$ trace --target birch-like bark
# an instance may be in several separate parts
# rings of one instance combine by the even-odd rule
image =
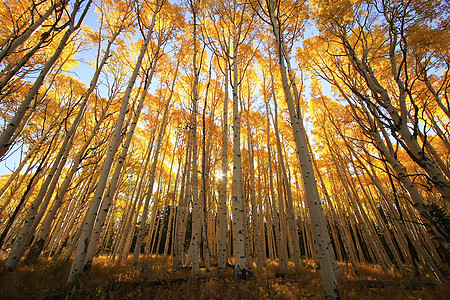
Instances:
[[[178,161],[178,166],[174,184],[173,191],[170,195],[171,199],[170,204],[170,212],[169,221],[164,249],[164,257],[168,256],[169,246],[169,242],[172,241],[172,250],[173,248],[174,240],[172,237],[172,233],[176,230],[174,230],[176,222],[175,221],[176,212],[175,205],[175,197],[178,185],[178,182],[182,164],[181,165],[181,161]],[[171,164],[169,182],[168,187],[169,185],[168,191],[169,191],[173,165],[175,158],[174,154]],[[177,149],[179,138],[179,134],[177,133],[175,144],[173,150]]]
[[[186,144],[185,161],[183,174],[181,182],[181,187],[180,189],[176,220],[175,235],[173,254],[173,269],[177,270],[181,268],[183,264],[183,257],[185,237],[186,229],[186,225],[188,214],[188,205],[189,207],[188,194],[189,189],[186,183],[190,181],[191,158],[192,152],[191,143],[190,141],[192,137],[189,133],[188,135],[188,139]]]
[[[279,132],[278,128],[278,124],[277,101],[275,97],[275,93],[273,93],[273,99],[275,107],[274,121],[274,125],[277,144],[277,148],[279,155],[279,163],[283,178],[285,193],[287,197],[287,203],[286,212],[288,220],[289,228],[289,232],[292,246],[292,250],[291,254],[293,258],[296,270],[299,270],[301,266],[299,245],[298,232],[296,224],[296,220],[293,211],[293,201],[292,196],[291,185],[287,175],[286,169],[284,161]],[[272,80],[272,89],[274,89],[273,82],[273,77]]]
[[[78,123],[85,112],[82,106],[75,120],[65,138],[61,146],[59,151],[54,160],[52,166],[40,188],[39,192],[29,209],[25,221],[21,230],[14,242],[13,247],[8,257],[5,262],[5,269],[12,271],[25,252],[27,246],[31,239],[35,229],[43,216],[47,206],[55,188],[71,147],[72,142]]]
[[[220,179],[219,213],[219,227],[218,250],[218,272],[222,274],[226,271],[227,253],[227,230],[228,232],[227,223],[227,183],[228,161],[228,98],[229,76],[228,63],[225,72],[225,85],[224,90],[225,93],[223,103],[222,135],[222,153],[221,151],[222,161]]]
[[[52,15],[54,11],[66,5],[70,1],[66,0],[62,0],[64,1],[59,1],[53,4],[36,20],[22,33],[11,41],[8,45],[2,45],[2,49],[0,52],[0,62],[9,56],[33,34],[36,30],[40,28],[45,21]]]
[[[272,162],[272,157],[270,143],[270,112],[269,103],[270,102],[266,101],[267,127],[267,139],[268,163],[269,177],[270,201],[273,223],[275,227],[275,235],[274,240],[276,240],[275,247],[279,261],[281,273],[285,274],[288,269],[288,260],[285,240],[283,239],[283,235],[281,221],[281,207],[279,206],[277,211],[276,202],[277,197],[275,193],[273,178],[274,178]],[[278,197],[283,197],[279,193]]]
[[[70,130],[67,134],[64,143],[60,148],[67,147],[66,151],[58,168],[57,172],[52,180],[51,185],[48,189],[47,193],[45,197],[43,206],[40,210],[44,212],[43,208],[46,207],[52,195],[55,188],[61,172],[66,162],[68,153],[71,149],[73,144],[73,138],[80,122],[86,110],[89,99],[97,84],[100,73],[108,58],[111,46],[114,41],[121,31],[119,30],[108,40],[108,44],[102,59],[100,63],[97,67],[88,89],[85,94],[82,102],[81,102],[78,114],[73,122]],[[27,261],[36,261],[44,245],[46,239],[50,233],[52,220],[62,202],[60,201],[55,201],[56,206],[53,207],[40,230],[27,256]],[[66,179],[63,186],[66,191],[70,183],[70,179],[73,175],[78,165],[74,166],[73,165],[71,174]],[[84,150],[77,157],[76,161],[78,162],[89,144],[87,141],[82,147]],[[92,139],[101,122],[98,122],[95,127],[89,141]],[[39,220],[41,218],[36,218],[35,222]],[[35,223],[34,228],[38,225]],[[58,198],[62,201],[61,197]]]
[[[321,203],[315,178],[310,154],[307,147],[306,136],[306,132],[303,123],[303,119],[300,108],[295,106],[294,97],[290,88],[285,62],[287,58],[283,53],[283,38],[279,20],[276,14],[278,11],[277,3],[273,1],[267,1],[268,6],[264,11],[271,25],[277,46],[277,52],[281,74],[283,88],[286,98],[287,103],[296,146],[296,153],[300,163],[303,184],[312,222],[316,250],[321,270],[321,274],[325,292],[325,297],[332,299],[340,299],[339,290],[336,275],[336,271],[333,266],[335,259],[331,254],[332,247],[326,227],[323,213],[321,209]]]
[[[257,186],[258,192],[257,203],[258,207],[257,208],[259,221],[259,227],[260,231],[258,233],[260,241],[260,250],[262,262],[262,267],[265,266],[265,260],[267,256],[266,253],[267,253],[266,242],[268,239],[266,234],[264,218],[265,218],[263,207],[263,199],[262,186],[261,179],[262,181],[261,164],[260,154],[260,149],[256,148],[257,158],[257,169],[258,177],[257,175],[258,182]],[[266,220],[266,226],[268,221]],[[254,153],[253,156],[254,158]]]
[[[7,126],[2,132],[0,136],[0,158],[9,150],[10,146],[14,143],[14,139],[12,139],[15,135],[17,128],[19,128],[22,121],[31,104],[32,100],[34,99],[43,83],[46,76],[62,53],[69,40],[69,38],[81,25],[83,20],[89,9],[92,0],[88,1],[78,21],[76,22],[75,18],[81,7],[81,1],[77,0],[74,5],[73,11],[71,15],[70,26],[66,31],[53,55],[48,59],[39,75],[23,101],[21,103],[14,116]]]
[[[196,278],[199,274],[199,249],[201,236],[199,220],[200,214],[198,195],[198,173],[197,158],[198,154],[197,145],[197,112],[198,90],[199,75],[200,71],[197,66],[197,15],[198,3],[191,1],[191,12],[193,15],[193,41],[194,45],[193,50],[193,62],[194,80],[191,93],[192,107],[193,105],[191,120],[191,125],[190,130],[192,137],[191,144],[192,142],[192,178],[191,176],[192,184],[192,230],[190,250],[192,251],[192,277]]]
[[[450,257],[450,243],[447,236],[442,231],[434,218],[431,215],[429,206],[425,202],[419,191],[409,176],[405,168],[398,160],[395,155],[395,151],[390,143],[388,134],[376,114],[373,118],[364,105],[359,107],[363,111],[370,126],[363,126],[362,120],[355,118],[355,119],[361,126],[366,133],[369,134],[374,144],[383,158],[387,161],[392,168],[396,176],[400,182],[407,191],[413,204],[414,208],[418,211],[422,218],[423,224],[427,227],[428,231],[441,245],[448,261]],[[356,108],[355,105],[347,98],[346,99],[354,112]],[[382,140],[381,134],[385,137],[385,141]]]
[[[238,93],[239,85],[239,75],[237,54],[239,38],[237,34],[238,30],[235,26],[233,29],[233,78],[232,82],[233,96],[233,174],[232,187],[233,231],[233,239],[235,258],[235,277],[239,279],[245,279],[245,245],[244,224],[245,215],[243,191],[242,190],[243,185],[242,180],[242,168],[240,144],[240,126],[239,97]]]
[[[150,179],[148,186],[147,192],[145,196],[144,209],[142,215],[141,221],[141,225],[139,228],[134,251],[132,264],[134,265],[138,264],[141,247],[145,232],[145,228],[147,220],[150,201],[153,191],[154,181],[155,183],[157,165],[159,160],[159,156],[163,137],[165,132],[168,112],[172,98],[173,92],[173,84],[174,86],[176,75],[173,80],[171,92],[169,98],[166,103],[164,110],[162,121],[158,135],[157,145],[156,146],[153,161],[151,168]]]
[[[39,179],[42,175],[42,171],[47,163],[47,159],[51,149],[55,136],[50,143],[39,164],[39,165],[28,183],[26,188],[14,211],[9,218],[6,224],[0,237],[0,245],[4,246],[4,241],[19,213],[22,209],[31,194],[31,192]],[[8,271],[12,271],[15,266],[16,262],[11,258],[14,263],[13,268]],[[6,261],[5,264],[5,269],[6,269]]]
[[[209,176],[209,160],[207,159],[209,148],[206,147],[209,146],[210,138],[212,132],[213,131],[209,130],[208,138],[208,146],[206,142],[206,113],[208,94],[209,89],[211,81],[212,59],[209,68],[208,82],[206,88],[204,99],[203,111],[202,116],[202,150],[201,173],[202,177],[201,180],[200,201],[201,199],[200,206],[202,239],[203,247],[203,256],[206,262],[206,268],[207,276],[211,276],[211,252],[209,244],[208,235],[209,228],[208,227],[208,217],[207,213],[208,207],[207,198],[208,200],[207,187],[207,179]],[[215,117],[212,114],[211,118]]]
[[[89,246],[87,250],[83,270],[89,270],[91,267],[93,258],[99,242],[99,236],[104,226],[105,220],[113,200],[113,197],[116,191],[117,184],[128,152],[129,147],[141,113],[145,99],[155,71],[157,62],[157,57],[155,60],[151,62],[151,68],[150,73],[145,79],[145,83],[132,121],[125,140],[122,146],[122,151],[118,159],[115,170],[106,193],[102,201],[102,203],[95,222],[95,226],[91,235]]]
[[[44,134],[35,142],[27,152],[25,156],[21,161],[19,165],[16,169],[9,177],[7,181],[2,187],[0,190],[0,200],[6,191],[18,176],[23,167],[25,166],[30,159],[37,151],[42,145],[43,142],[47,136],[48,135]],[[7,202],[3,202],[5,203],[0,204],[0,211],[2,211],[4,207],[9,203]]]
[[[389,52],[391,65],[391,71],[397,84],[399,97],[398,102],[400,106],[400,113],[392,103],[391,96],[385,88],[380,83],[371,70],[370,66],[359,59],[353,47],[348,40],[345,34],[338,36],[341,40],[347,56],[354,68],[359,73],[374,96],[376,103],[388,113],[393,125],[390,126],[392,131],[397,133],[395,136],[405,149],[413,161],[419,165],[424,170],[435,187],[440,193],[446,202],[450,202],[450,183],[439,167],[423,150],[422,146],[418,143],[416,134],[411,133],[408,127],[406,101],[406,88],[403,82],[398,75],[397,63],[395,53],[395,48],[397,44],[397,36],[390,31],[390,48]],[[366,98],[362,99],[370,105],[374,104]],[[380,117],[375,115],[373,117]]]
[[[153,147],[156,136],[153,133],[151,139],[150,137],[147,147],[145,158],[145,163],[140,173],[138,173],[138,185],[136,194],[132,209],[129,210],[127,218],[125,222],[125,232],[122,239],[118,244],[117,251],[117,263],[121,263],[124,257],[127,258],[130,248],[131,241],[134,231],[134,227],[136,223],[138,215],[145,197],[145,192],[141,193],[143,188],[146,183],[148,165],[150,161]],[[152,127],[151,132],[156,132],[157,121]]]
[[[247,138],[249,160],[250,166],[250,184],[251,218],[251,223],[254,241],[254,253],[256,253],[256,263],[258,272],[261,272],[264,262],[261,244],[261,239],[260,218],[257,212],[258,211],[256,195],[255,175],[254,164],[254,152],[252,138],[252,134],[250,126],[250,120],[247,120],[247,126],[248,140]],[[248,112],[250,107],[247,107]],[[250,106],[250,103],[247,104]],[[249,117],[249,114],[246,115]]]
[[[337,223],[339,228],[340,234],[343,238],[343,245],[346,253],[350,258],[351,263],[356,275],[359,275],[359,270],[357,266],[356,260],[352,245],[354,244],[348,238],[347,227],[342,225],[341,218],[335,210],[333,203],[327,190],[326,186],[317,166],[314,155],[312,151],[310,146],[309,139],[307,139],[308,147],[310,152],[313,165],[322,188],[322,191],[325,197],[331,208],[333,215],[337,216]],[[339,241],[334,241],[337,243]]]
[[[90,240],[90,238],[94,223],[97,216],[97,211],[100,205],[109,175],[113,160],[119,145],[120,138],[131,93],[133,87],[142,64],[142,62],[152,35],[153,28],[156,20],[156,16],[161,8],[163,0],[157,0],[155,9],[153,13],[151,25],[150,26],[146,37],[144,41],[134,69],[129,81],[127,88],[124,95],[113,137],[108,149],[107,157],[106,157],[97,187],[87,213],[89,217],[83,225],[83,231],[76,251],[75,256],[68,279],[68,284],[72,284],[82,271]]]

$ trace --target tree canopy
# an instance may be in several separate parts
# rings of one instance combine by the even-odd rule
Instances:
[[[323,1],[237,0],[188,0],[172,3],[167,0],[94,0],[26,1],[5,0],[0,5],[0,162],[5,170],[0,178],[0,243],[6,270],[13,271],[22,257],[28,265],[43,257],[73,259],[68,285],[89,270],[96,255],[105,253],[111,261],[122,263],[131,254],[133,266],[150,254],[172,257],[174,270],[191,265],[193,277],[198,277],[201,262],[208,272],[222,274],[231,263],[238,279],[261,271],[267,259],[278,259],[280,274],[286,273],[292,261],[298,270],[304,259],[312,259],[319,264],[326,298],[340,299],[338,261],[348,261],[357,275],[359,263],[369,262],[379,264],[387,275],[393,267],[403,274],[422,265],[440,282],[447,280],[440,265],[450,263],[450,126],[449,73],[450,13],[448,0]]]

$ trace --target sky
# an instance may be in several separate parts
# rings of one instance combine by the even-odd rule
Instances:
[[[89,86],[89,83],[94,73],[95,69],[89,66],[89,61],[95,59],[97,53],[97,49],[85,49],[75,55],[75,59],[80,63],[75,68],[70,71],[70,74],[81,81],[85,82],[86,86]],[[20,150],[19,146],[11,149],[8,156],[2,160],[0,160],[0,175],[9,174],[14,171],[19,164],[21,159],[21,156],[26,154],[26,148]],[[97,20],[98,16],[93,6],[91,7],[83,21],[83,26],[88,26],[92,28],[98,28],[99,24]],[[306,37],[314,36],[314,33],[311,29],[306,32]],[[104,95],[100,89],[100,96],[106,96],[106,92]],[[154,88],[155,83],[151,84]],[[330,87],[325,86],[326,90]],[[176,3],[180,1],[172,1]]]
[[[93,75],[95,70],[89,66],[89,59],[92,59],[96,54],[95,50],[87,51],[87,50],[82,52],[75,55],[76,60],[80,61],[80,64],[71,71],[71,75],[86,83],[87,87],[89,84],[89,82]],[[9,152],[9,153],[6,157],[6,159],[0,160],[0,176],[5,174],[9,174],[13,172],[19,164],[21,160],[21,155],[25,155],[27,149],[23,149],[23,151],[18,147],[13,148]],[[92,6],[83,20],[83,26],[88,26],[92,28],[98,28],[97,15]]]

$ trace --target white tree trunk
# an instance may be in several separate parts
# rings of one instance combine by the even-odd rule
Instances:
[[[101,202],[115,154],[119,145],[120,137],[122,130],[132,89],[139,73],[143,58],[145,54],[152,35],[152,29],[155,23],[157,12],[158,14],[162,0],[158,0],[157,2],[155,11],[152,18],[152,23],[145,39],[126,90],[124,95],[113,137],[108,149],[108,153],[106,157],[97,187],[91,203],[87,212],[88,217],[83,225],[83,230],[76,251],[75,256],[68,279],[68,283],[72,284],[81,272],[84,265],[85,258],[89,244],[91,234],[95,220],[97,216],[97,212]]]
[[[12,120],[8,122],[8,126],[3,130],[0,136],[0,157],[2,157],[8,150],[14,141],[13,137],[22,120],[28,110],[33,99],[34,99],[43,83],[46,76],[62,53],[70,37],[81,25],[83,19],[89,9],[92,0],[89,0],[77,23],[75,23],[75,18],[81,5],[80,1],[76,1],[71,17],[70,26],[66,31],[53,55],[48,59],[36,80],[17,110]]]
[[[11,54],[31,36],[36,30],[40,28],[43,23],[51,16],[53,12],[61,6],[65,6],[68,2],[68,0],[60,1],[53,4],[33,23],[21,34],[16,38],[8,45],[2,45],[3,49],[0,52],[0,62],[5,58]]]
[[[332,248],[326,226],[324,229],[325,222],[323,213],[321,209],[321,203],[315,178],[310,154],[307,145],[306,132],[303,124],[303,120],[300,109],[295,107],[294,98],[291,92],[285,65],[285,54],[283,56],[281,31],[273,10],[269,9],[270,19],[278,48],[278,55],[281,74],[283,87],[290,116],[296,147],[296,153],[299,160],[301,169],[302,181],[311,217],[316,250],[321,270],[321,274],[326,298],[336,299],[340,298],[339,290],[334,268],[335,260],[334,256],[330,255]]]
[[[233,75],[234,77],[232,82],[233,92],[233,169],[232,192],[233,226],[233,238],[235,262],[235,277],[239,279],[245,279],[245,249],[244,244],[245,240],[244,229],[244,200],[242,188],[242,168],[240,144],[240,119],[239,106],[238,87],[239,83],[238,74],[238,64],[236,51],[233,55]],[[234,37],[233,42],[235,51],[237,50],[237,42],[238,38],[236,34],[236,28],[234,28]]]

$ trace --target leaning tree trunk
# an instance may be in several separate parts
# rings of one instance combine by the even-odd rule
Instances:
[[[397,101],[400,107],[400,113],[392,102],[391,96],[374,75],[371,66],[366,62],[359,59],[354,48],[350,43],[345,34],[341,34],[339,37],[345,50],[347,57],[355,69],[361,76],[368,87],[374,96],[374,102],[359,95],[358,96],[369,105],[374,105],[375,102],[387,112],[385,116],[389,115],[390,119],[389,121],[391,130],[397,133],[395,136],[402,146],[407,152],[411,159],[427,173],[428,177],[447,203],[450,202],[450,182],[445,176],[437,164],[423,151],[423,147],[418,143],[416,134],[410,132],[408,120],[407,97],[407,89],[402,80],[398,70],[395,52],[395,48],[397,45],[396,35],[391,37],[389,54],[390,54],[391,71],[398,88],[398,97]],[[375,110],[373,110],[374,117],[381,121],[379,116],[376,115]],[[426,141],[425,144],[430,142]]]
[[[92,0],[88,1],[84,10],[77,23],[74,22],[82,1],[77,0],[75,3],[71,16],[70,25],[69,27],[60,41],[56,50],[50,58],[48,59],[39,75],[25,98],[20,105],[11,121],[9,121],[7,127],[2,132],[0,136],[0,158],[7,152],[14,141],[13,138],[16,131],[20,126],[20,124],[29,108],[32,101],[37,95],[39,90],[42,85],[47,74],[49,72],[60,56],[69,40],[69,37],[80,27],[83,20],[89,9]]]
[[[47,136],[48,135],[44,134],[35,142],[27,152],[25,156],[21,161],[19,165],[16,169],[9,177],[7,181],[2,187],[0,190],[0,200],[4,194],[8,189],[20,173],[20,172],[25,165],[29,160],[37,151],[42,145],[43,142]],[[4,207],[9,203],[7,202],[3,204],[0,203],[0,211],[2,211]]]
[[[79,111],[74,121],[70,130],[67,134],[66,139],[75,135],[75,133],[81,120],[84,115],[89,99],[97,84],[100,73],[108,58],[111,46],[115,39],[119,35],[120,31],[118,31],[109,39],[108,44],[102,59],[95,72],[90,84],[88,91],[85,93],[83,101],[80,105]],[[50,233],[52,220],[62,202],[62,197],[58,198],[59,192],[58,192],[56,201],[50,212],[50,216],[47,217],[36,238],[27,256],[27,261],[36,261],[42,250],[46,239]],[[89,144],[89,142],[93,137],[103,119],[102,117],[96,124],[93,132],[82,148],[75,162],[78,162],[75,167],[72,167],[72,170],[64,182],[62,190],[64,194],[70,183],[70,179],[74,174],[83,154]],[[67,151],[70,151],[73,143],[73,138],[68,140]],[[56,180],[54,180],[54,186],[47,193],[48,201],[56,184]],[[65,165],[61,163],[61,169]],[[64,162],[65,164],[66,158],[65,157]],[[59,175],[55,178],[58,179]]]
[[[296,153],[300,163],[302,179],[304,189],[313,226],[313,231],[315,242],[316,251],[321,269],[321,274],[326,297],[339,300],[340,296],[336,275],[336,270],[332,267],[335,263],[335,259],[330,250],[332,247],[321,207],[321,201],[319,195],[310,154],[307,145],[306,132],[303,123],[303,118],[299,107],[295,108],[294,98],[291,91],[285,65],[286,56],[283,52],[281,31],[279,22],[276,18],[272,9],[269,9],[269,15],[278,50],[278,56],[283,88],[286,98],[296,146]]]
[[[169,99],[167,100],[162,119],[160,129],[158,134],[158,138],[154,156],[154,159],[151,167],[150,180],[145,198],[144,209],[142,215],[141,221],[141,225],[139,228],[134,250],[132,264],[134,265],[138,264],[141,247],[145,232],[145,228],[148,216],[148,212],[150,201],[153,191],[153,186],[155,181],[157,165],[159,160],[158,158],[159,156],[163,138],[166,127],[166,121],[171,100],[173,91],[172,89]]]
[[[47,158],[50,152],[53,141],[53,139],[49,144],[48,148],[42,158],[36,170],[32,176],[21,198],[14,211],[9,218],[6,225],[5,225],[2,233],[0,236],[0,246],[4,246],[5,239],[9,232],[20,211],[23,207],[28,199],[35,185],[39,179],[42,175],[41,173],[44,167],[47,162]],[[14,262],[14,266],[18,262]],[[5,269],[6,267],[6,261],[5,263]],[[16,259],[12,260],[15,261]]]
[[[100,234],[102,230],[115,193],[117,185],[128,150],[130,144],[139,119],[140,114],[147,94],[147,90],[152,80],[156,67],[157,59],[156,57],[152,64],[150,74],[145,78],[145,82],[136,111],[127,134],[126,139],[122,146],[122,152],[119,156],[117,164],[109,186],[103,200],[95,222],[95,226],[91,235],[91,239],[86,254],[83,270],[89,270],[91,267],[93,258],[99,242]]]
[[[59,9],[60,6],[65,6],[68,2],[68,0],[60,1],[53,4],[36,20],[22,33],[11,41],[8,45],[2,45],[3,49],[0,52],[0,61],[1,61],[10,55],[32,35],[36,30],[40,28],[45,21],[52,15],[55,10]]]
[[[87,212],[88,217],[83,225],[82,223],[83,229],[76,251],[75,256],[68,279],[68,284],[72,284],[81,272],[84,264],[85,258],[90,241],[90,238],[94,223],[97,216],[97,211],[100,205],[115,155],[121,139],[121,134],[128,106],[129,99],[131,95],[131,92],[141,67],[142,62],[152,35],[153,28],[156,20],[156,16],[160,9],[161,5],[161,0],[157,0],[155,11],[153,14],[152,21],[146,37],[143,44],[134,69],[124,95],[113,137],[108,149],[108,153],[104,163],[103,169],[92,200]]]
[[[293,211],[293,201],[292,196],[291,185],[287,175],[286,168],[283,157],[280,137],[278,127],[277,99],[275,97],[275,93],[273,93],[273,98],[275,109],[274,121],[274,125],[278,151],[279,155],[279,162],[283,180],[284,184],[285,192],[287,196],[287,204],[286,211],[288,219],[289,229],[293,253],[290,253],[293,257],[296,270],[299,270],[301,266],[299,245],[298,232],[295,217]],[[273,77],[272,80],[272,90],[273,88]]]
[[[12,271],[23,255],[34,233],[34,231],[41,219],[51,197],[63,168],[69,152],[78,122],[81,118],[84,112],[81,108],[70,130],[67,134],[63,142],[50,170],[41,186],[38,194],[34,200],[28,211],[26,219],[22,228],[19,234],[15,239],[12,250],[5,262],[5,269]]]

